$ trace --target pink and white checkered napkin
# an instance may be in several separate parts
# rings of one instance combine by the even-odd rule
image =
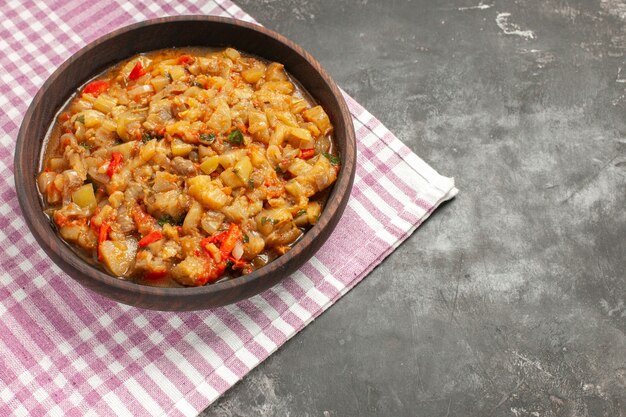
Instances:
[[[453,180],[439,175],[413,153],[368,112],[346,94],[358,138],[358,166],[354,187],[346,212],[335,232],[315,257],[290,278],[262,294],[232,306],[203,312],[167,313],[140,310],[110,301],[82,288],[55,266],[38,246],[22,218],[16,195],[12,167],[14,143],[24,112],[39,87],[58,65],[88,42],[120,26],[155,17],[178,14],[214,14],[254,21],[230,1],[167,4],[166,0],[141,2],[139,7],[121,0],[62,1],[6,0],[0,3],[0,136],[0,275],[0,416],[52,416],[114,415],[123,416],[192,416],[197,414],[359,282],[422,223],[440,203],[456,195]]]

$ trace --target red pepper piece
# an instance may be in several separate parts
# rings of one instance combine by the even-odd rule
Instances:
[[[217,244],[219,246],[221,245],[227,234],[227,232],[225,231],[212,236],[202,239],[200,243],[202,247],[206,247],[208,244],[213,243]]]
[[[180,64],[184,64],[193,63],[194,59],[189,55],[182,55],[177,59],[177,63]]]
[[[157,241],[161,240],[163,237],[162,233],[159,231],[154,231],[140,239],[138,243],[139,247],[144,247],[148,245]]]
[[[101,245],[107,240],[108,236],[108,233],[110,229],[110,225],[107,223],[103,223],[100,227],[98,241],[98,260],[102,262],[102,258]]]
[[[233,269],[243,269],[247,264],[244,260],[240,259],[238,260],[233,257],[234,256],[229,256],[229,260],[231,261],[233,265],[232,266]]]
[[[137,62],[136,64],[131,71],[129,75],[129,79],[132,80],[136,80],[147,73],[145,69],[143,67],[141,63],[142,62]]]
[[[231,223],[225,239],[224,239],[220,248],[221,253],[226,257],[230,255],[236,244],[236,242],[242,238],[242,234],[241,230],[237,224]]]
[[[300,157],[303,159],[308,159],[314,156],[315,154],[315,149],[313,148],[309,148],[305,149],[301,149],[301,152]]]
[[[117,152],[113,152],[112,157],[107,170],[107,175],[111,178],[117,170],[119,166],[122,162],[123,160],[123,156],[121,153]]]
[[[96,97],[102,93],[103,93],[108,90],[109,86],[110,86],[108,82],[107,81],[97,80],[87,84],[83,90],[83,93],[88,94],[90,94]]]

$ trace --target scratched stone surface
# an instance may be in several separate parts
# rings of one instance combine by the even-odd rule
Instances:
[[[626,416],[626,36],[626,3],[612,0],[547,0],[353,1],[239,0],[240,5],[264,24],[295,40],[316,56],[342,86],[418,154],[444,174],[456,177],[460,195],[444,206],[358,286],[205,411],[201,416],[460,416],[548,417],[553,416]]]

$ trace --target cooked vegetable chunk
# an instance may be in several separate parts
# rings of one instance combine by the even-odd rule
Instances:
[[[331,120],[323,108],[312,101],[287,74],[282,64],[266,62],[233,49],[179,48],[137,55],[113,67],[81,89],[62,112],[50,134],[42,170],[37,179],[37,184],[60,236],[68,242],[96,259],[113,275],[148,285],[169,286],[199,286],[248,273],[285,254],[306,230],[316,223],[323,209],[327,189],[334,183],[341,166],[339,157],[334,153]]]

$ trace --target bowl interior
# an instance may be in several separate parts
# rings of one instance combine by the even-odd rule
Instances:
[[[27,112],[18,135],[15,158],[15,176],[17,193],[26,221],[38,242],[51,258],[70,276],[90,289],[121,302],[139,307],[163,310],[193,310],[228,304],[263,291],[293,272],[315,253],[327,238],[338,221],[346,205],[355,172],[356,150],[352,120],[340,92],[330,77],[313,58],[300,47],[268,29],[232,19],[204,16],[186,16],[151,20],[118,30],[88,45],[64,63],[46,82],[37,94]],[[42,153],[43,141],[55,115],[71,95],[88,80],[116,63],[137,53],[166,48],[188,46],[232,47],[285,65],[286,69],[327,112],[335,128],[335,143],[342,158],[342,168],[318,223],[285,255],[249,275],[203,287],[187,288],[162,288],[145,286],[113,277],[81,259],[74,251],[58,237],[51,224],[44,214],[36,183]]]

